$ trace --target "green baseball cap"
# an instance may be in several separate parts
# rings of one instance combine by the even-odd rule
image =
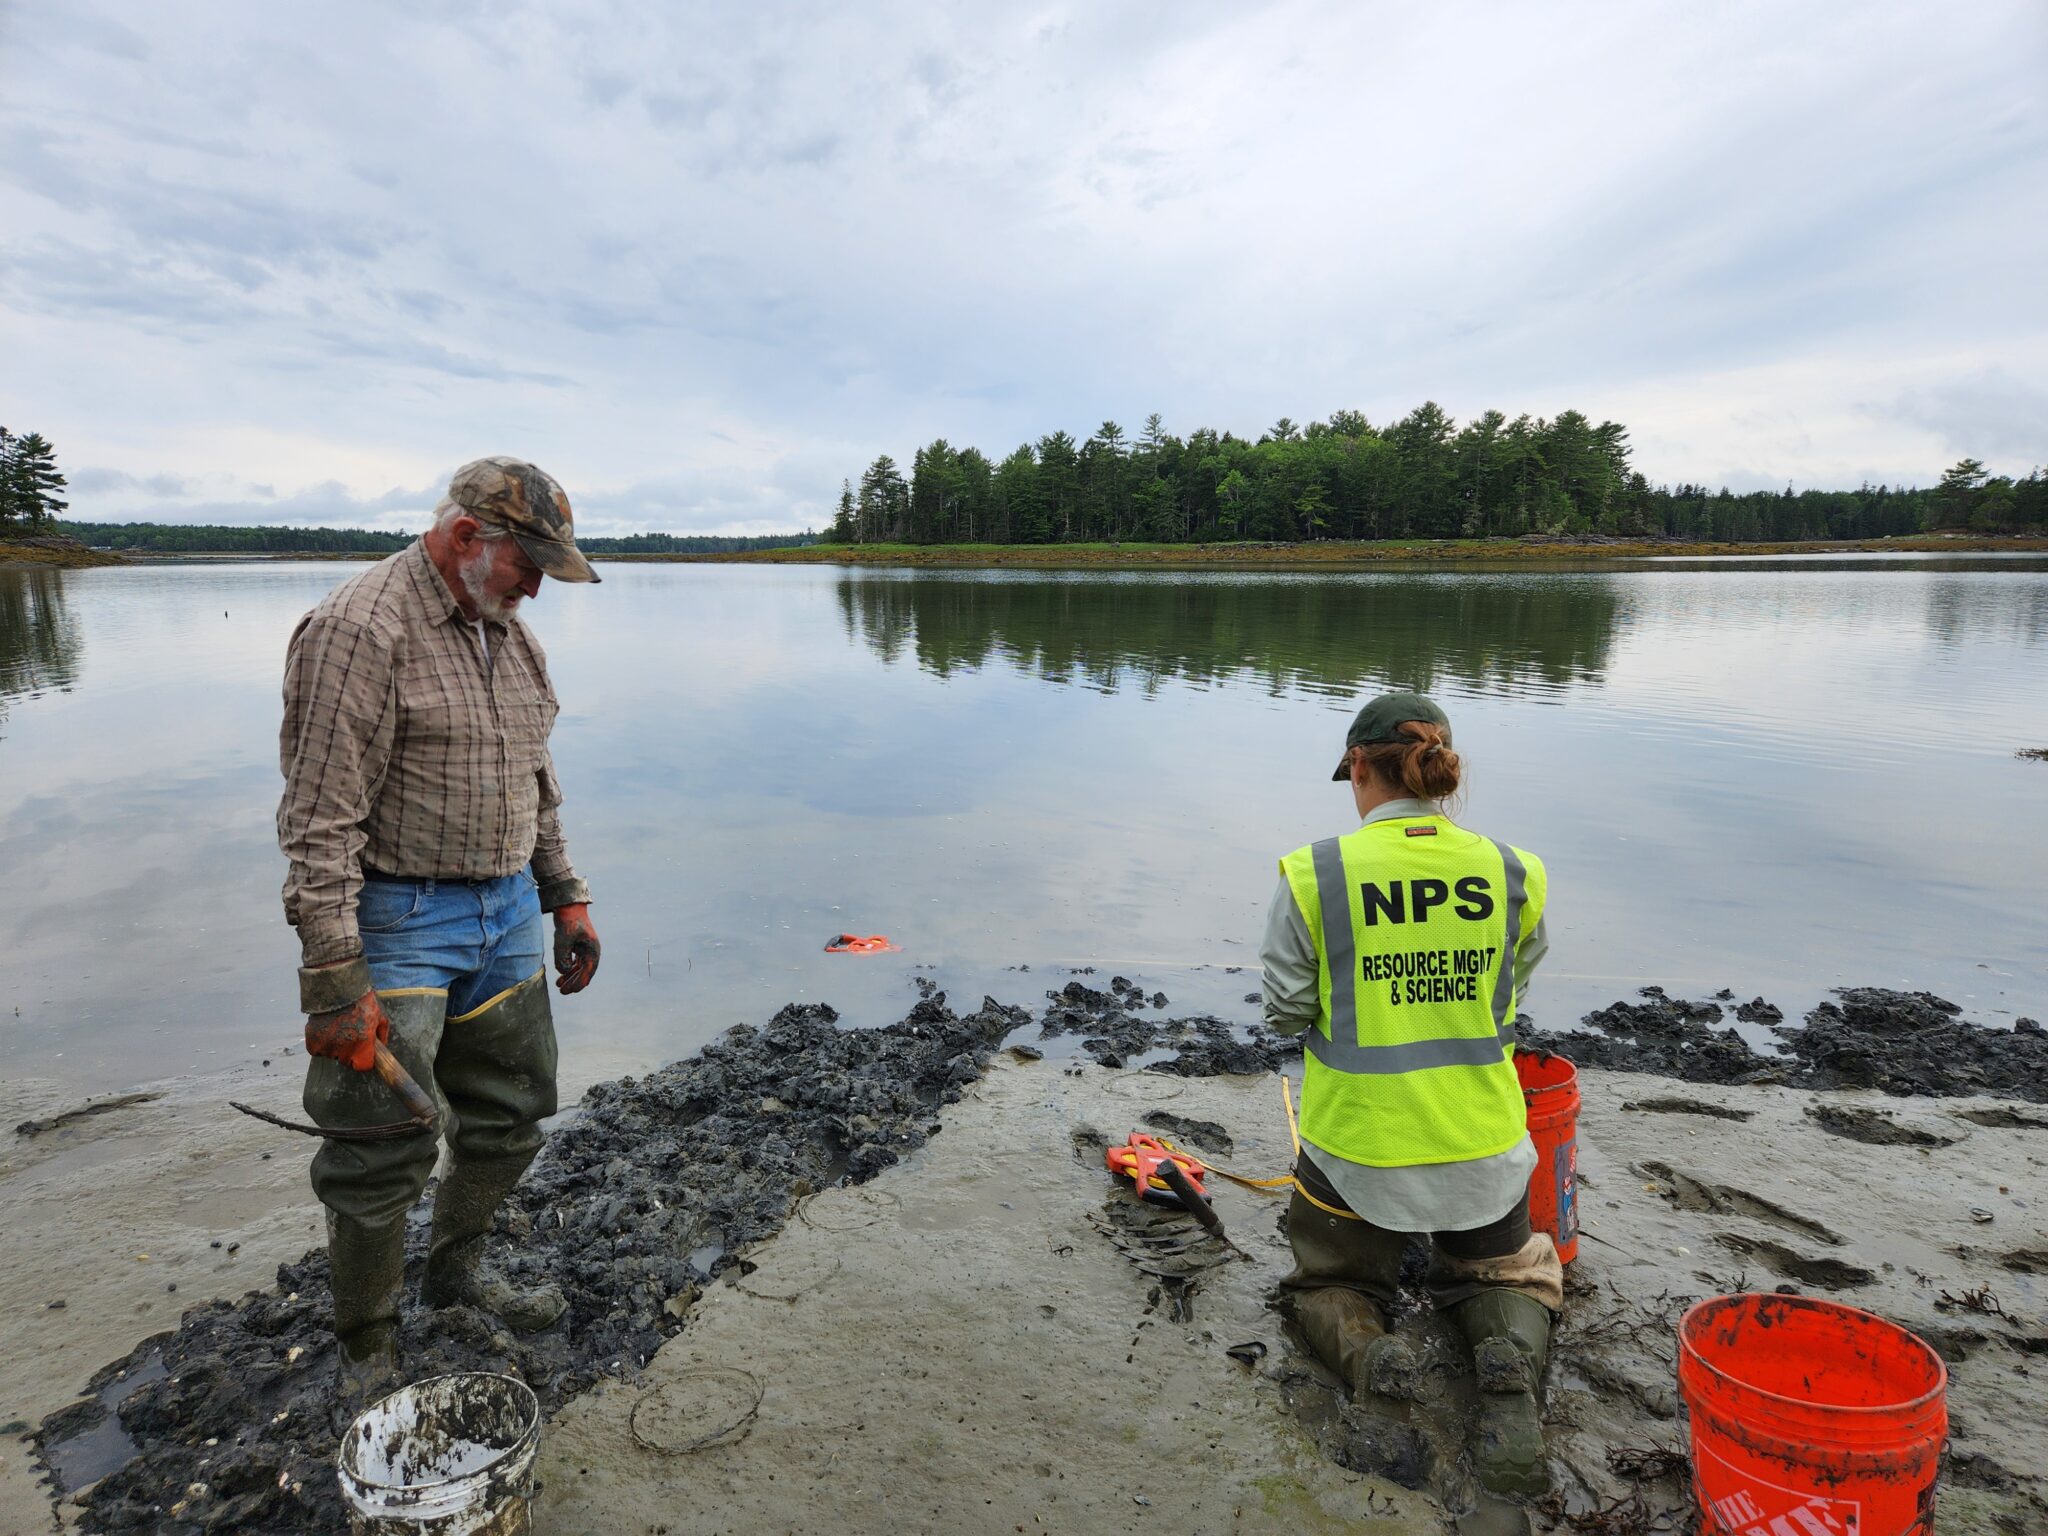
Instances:
[[[1353,747],[1405,740],[1399,732],[1400,725],[1411,720],[1433,723],[1442,729],[1446,745],[1451,741],[1450,723],[1444,712],[1429,698],[1414,692],[1393,692],[1375,698],[1357,713],[1347,733],[1345,751],[1332,777],[1333,781],[1347,781],[1350,777],[1350,754]]]
[[[547,575],[563,581],[596,583],[600,578],[574,543],[573,517],[567,495],[554,479],[527,462],[503,455],[471,461],[454,474],[446,497],[481,522],[507,529],[525,552]]]

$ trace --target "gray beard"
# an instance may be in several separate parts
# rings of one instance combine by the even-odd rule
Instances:
[[[486,583],[492,558],[488,546],[480,546],[477,552],[464,561],[458,568],[459,577],[480,619],[502,622],[514,611],[514,600],[502,597],[493,597],[487,594]]]

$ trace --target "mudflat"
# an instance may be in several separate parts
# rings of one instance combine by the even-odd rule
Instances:
[[[1399,1433],[1361,1413],[1296,1345],[1272,1295],[1288,1263],[1277,1198],[1219,1183],[1218,1207],[1245,1260],[1116,1186],[1101,1165],[1102,1143],[1149,1128],[1245,1174],[1278,1174],[1289,1153],[1276,1076],[1292,1043],[1154,1009],[1137,988],[1075,979],[1035,1014],[990,1002],[960,1015],[936,992],[886,1030],[842,1030],[826,1008],[792,1008],[662,1071],[596,1086],[562,1125],[503,1221],[516,1266],[555,1277],[571,1296],[570,1319],[550,1334],[518,1340],[461,1309],[409,1318],[405,1349],[415,1370],[477,1365],[516,1370],[546,1404],[538,1529],[863,1531],[1469,1529],[1482,1512],[1459,1456],[1472,1385],[1458,1345],[1411,1292],[1398,1321],[1438,1369]],[[2018,1094],[1691,1081],[1668,1070],[1583,1070],[1579,1162],[1584,1235],[1554,1353],[1548,1403],[1558,1500],[1532,1512],[1536,1529],[1681,1529],[1686,1441],[1673,1375],[1674,1322],[1692,1297],[1785,1285],[1872,1308],[1919,1332],[1950,1362],[1951,1447],[1941,1499],[1943,1533],[2038,1529],[2048,1516],[2031,1430],[2048,1411],[2037,1363],[2048,1350],[2048,1114]],[[318,1409],[332,1361],[316,1210],[303,1184],[304,1145],[223,1110],[263,1088],[256,1068],[14,1140],[0,1169],[0,1215],[11,1231],[0,1301],[24,1326],[0,1363],[0,1412],[41,1427],[0,1459],[0,1520],[47,1529],[53,1491],[35,1484],[34,1454],[68,1484],[57,1518],[111,1531],[339,1530],[330,1434]],[[8,1119],[48,1119],[68,1107],[12,1084]],[[107,1219],[85,1232],[65,1218],[89,1187]],[[2031,1047],[2026,1036],[1973,1026],[1996,1053]],[[1955,1021],[1931,1006],[1916,1018],[1929,1030]]]

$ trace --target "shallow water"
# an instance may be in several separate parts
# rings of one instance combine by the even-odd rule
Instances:
[[[609,564],[597,589],[546,588],[527,616],[548,651],[565,711],[554,737],[568,832],[607,949],[596,986],[557,1007],[567,1075],[579,1080],[657,1064],[792,999],[828,999],[857,1024],[899,1018],[920,966],[969,1007],[985,992],[1028,1003],[1087,963],[1247,1020],[1259,932],[1279,853],[1350,825],[1348,790],[1327,780],[1355,702],[1387,686],[1424,687],[1447,705],[1472,774],[1464,821],[1544,855],[1552,874],[1552,949],[1529,1010],[1552,1027],[1645,983],[1770,997],[1795,1017],[1834,984],[1927,987],[1992,1023],[2048,1014],[2048,931],[2038,886],[2048,847],[2048,766],[2012,754],[2048,742],[2048,559],[1665,562],[1596,570],[1402,570],[1341,574],[903,572]],[[0,850],[13,898],[0,908],[0,1070],[98,1090],[274,1053],[296,1041],[295,945],[278,909],[276,725],[282,649],[298,616],[356,565],[314,563],[169,565],[72,572],[0,571]],[[828,957],[821,945],[838,931],[891,935],[901,954]]]

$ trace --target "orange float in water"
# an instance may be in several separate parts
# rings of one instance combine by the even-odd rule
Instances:
[[[895,945],[885,936],[876,935],[862,936],[847,934],[837,934],[824,947],[826,953],[839,953],[860,954],[888,952],[900,952],[901,946]]]

